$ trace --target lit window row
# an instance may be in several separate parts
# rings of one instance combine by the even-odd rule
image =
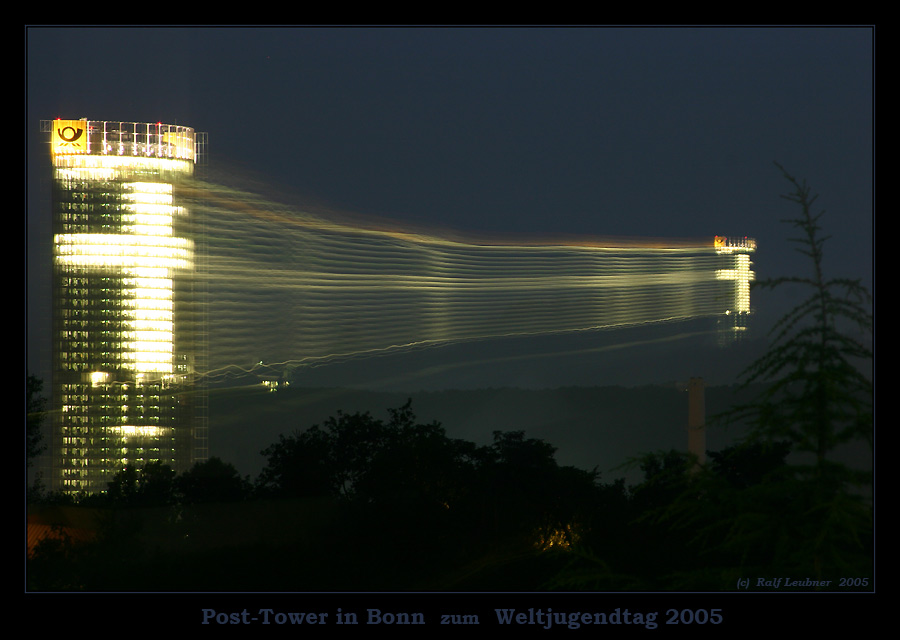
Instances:
[[[755,279],[755,273],[750,269],[751,263],[749,255],[743,253],[735,256],[734,269],[724,269],[716,271],[716,278],[720,280],[735,280],[735,296],[734,309],[729,311],[740,313],[748,313],[750,310],[750,282]]]
[[[172,222],[172,215],[174,208],[172,210],[161,212],[142,211],[138,212],[126,213],[121,216],[122,221],[128,223],[145,225],[150,226],[171,226]]]
[[[122,188],[126,191],[130,191],[148,194],[172,194],[172,185],[164,182],[127,182],[122,184]]]
[[[172,430],[170,428],[150,426],[140,426],[124,425],[116,428],[121,435],[129,436],[150,437],[157,437],[171,434]]]
[[[173,322],[165,320],[135,320],[128,324],[134,331],[145,331],[152,330],[162,332],[172,332],[174,328]]]
[[[171,330],[171,321],[174,313],[170,310],[148,307],[141,305],[137,305],[133,308],[122,310],[122,317],[139,321],[147,321],[168,322],[168,327],[157,324],[153,325],[135,326],[135,328],[156,329]]]
[[[139,330],[141,331],[124,331],[117,335],[122,340],[128,340],[137,342],[144,341],[171,341],[173,337],[172,331]]]
[[[162,267],[176,269],[189,269],[192,264],[191,260],[174,256],[145,256],[141,257],[125,254],[104,254],[100,253],[88,254],[80,254],[76,252],[76,254],[57,255],[56,260],[57,264],[64,266],[106,268],[112,268],[132,266]]]
[[[70,169],[113,171],[116,178],[124,174],[118,173],[124,169],[136,169],[155,172],[175,172],[191,174],[193,170],[193,162],[186,160],[163,158],[127,156],[89,155],[78,154],[70,155],[55,155],[53,159],[55,167]],[[109,176],[104,179],[114,179]]]
[[[134,250],[139,248],[158,249],[179,249],[183,251],[189,250],[194,244],[188,239],[177,237],[165,238],[149,235],[115,234],[59,234],[54,237],[54,243],[61,248],[76,248],[95,249],[99,247],[110,247]]]
[[[133,204],[126,204],[122,206],[122,211],[138,214],[157,215],[155,216],[171,215],[183,208],[173,206],[169,204],[135,203]]]
[[[155,190],[145,191],[144,189],[128,191],[122,194],[122,199],[133,203],[153,205],[172,205],[173,200],[172,197],[171,184],[169,189],[161,190]]]
[[[56,179],[66,183],[84,184],[115,180],[120,177],[120,173],[116,168],[112,167],[74,168],[66,168],[62,167],[56,169]]]
[[[138,291],[142,289],[146,289],[146,296],[163,296],[163,291],[155,292],[151,290],[156,289],[168,290],[170,292],[173,285],[172,279],[165,277],[143,277],[141,278],[127,278],[123,279],[122,284],[126,287]],[[168,269],[155,269],[153,270],[167,275]]]
[[[173,307],[173,302],[170,296],[150,297],[142,294],[140,298],[126,299],[122,301],[123,306],[141,309],[166,309],[171,310]]]
[[[173,346],[171,341],[142,341],[123,343],[132,351],[137,353],[146,352],[158,352],[171,354],[173,351]]]

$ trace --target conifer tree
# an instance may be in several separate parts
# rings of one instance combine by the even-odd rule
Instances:
[[[688,474],[688,465],[673,465],[666,484],[675,494],[642,506],[652,536],[688,535],[682,546],[688,562],[661,567],[656,587],[692,590],[730,588],[742,575],[774,573],[805,575],[822,585],[839,576],[853,575],[864,586],[871,586],[873,506],[870,499],[872,471],[853,468],[839,461],[842,445],[864,443],[873,448],[873,389],[871,367],[873,353],[866,340],[873,330],[872,297],[859,280],[825,278],[821,213],[812,211],[816,198],[808,186],[777,165],[793,189],[782,197],[800,207],[797,216],[783,221],[793,227],[798,251],[810,259],[811,273],[757,281],[753,287],[771,289],[792,285],[803,292],[797,304],[773,325],[769,350],[742,372],[742,387],[763,389],[752,401],[711,418],[710,424],[740,423],[750,429],[746,441],[712,457],[700,474]]]
[[[794,189],[781,197],[799,206],[798,216],[783,221],[800,233],[790,240],[798,244],[798,251],[810,259],[811,274],[758,281],[754,287],[772,289],[792,284],[805,292],[798,304],[773,325],[769,350],[742,373],[744,387],[760,382],[764,389],[754,401],[734,408],[725,417],[727,421],[744,420],[750,427],[749,443],[773,444],[788,442],[793,458],[761,484],[744,492],[738,513],[733,514],[722,547],[741,551],[745,560],[749,547],[772,550],[765,561],[771,568],[806,569],[815,577],[835,576],[835,571],[850,570],[867,575],[871,568],[873,506],[870,501],[873,477],[871,470],[853,468],[837,460],[842,445],[865,443],[874,451],[874,395],[872,369],[873,351],[867,343],[873,329],[872,296],[858,279],[826,278],[823,267],[823,246],[826,240],[819,223],[824,211],[813,212],[815,198],[805,181],[800,181],[777,165]]]
[[[794,452],[813,454],[814,462],[810,470],[817,476],[825,473],[835,449],[842,444],[859,440],[874,445],[873,396],[872,377],[859,367],[871,367],[873,353],[864,338],[873,330],[872,296],[858,279],[826,279],[823,269],[823,246],[828,237],[822,237],[819,221],[825,211],[813,214],[813,205],[816,199],[805,182],[800,182],[777,164],[795,190],[781,197],[800,205],[799,216],[784,221],[801,233],[791,241],[798,243],[798,251],[811,259],[811,275],[776,278],[757,282],[754,287],[771,289],[791,284],[804,288],[807,295],[773,326],[770,349],[743,372],[744,384],[765,383],[765,390],[754,402],[736,409],[735,415],[749,418],[753,427],[752,434],[755,439],[790,441]]]

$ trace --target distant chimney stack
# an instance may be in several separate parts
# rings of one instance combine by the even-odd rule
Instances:
[[[705,464],[705,452],[706,448],[705,437],[705,406],[704,383],[703,378],[691,378],[688,387],[689,397],[688,420],[688,451],[695,456],[699,465]]]

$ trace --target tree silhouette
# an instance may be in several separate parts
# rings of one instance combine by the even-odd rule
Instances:
[[[278,442],[269,446],[260,453],[267,458],[267,463],[257,478],[256,489],[259,494],[280,497],[309,497],[330,495],[336,484],[333,454],[331,450],[329,434],[316,425],[306,431],[288,436],[280,434]]]
[[[717,452],[712,451],[708,452],[709,462],[712,471],[733,486],[740,489],[759,484],[772,474],[783,468],[786,463],[786,458],[790,451],[790,443],[783,441],[778,442],[751,442],[738,444]]]
[[[158,462],[148,462],[140,469],[130,466],[118,472],[109,483],[105,501],[116,507],[151,507],[172,505],[178,500],[175,492],[176,472],[168,465]]]
[[[760,440],[789,440],[794,451],[810,453],[815,456],[814,474],[822,474],[834,449],[844,443],[861,440],[873,446],[873,381],[855,365],[870,367],[873,355],[871,349],[853,334],[867,335],[873,330],[873,318],[869,306],[873,298],[859,280],[825,278],[823,270],[823,246],[827,237],[820,237],[819,220],[825,211],[814,214],[812,208],[816,199],[805,182],[800,182],[777,165],[795,190],[781,197],[801,206],[798,217],[784,221],[801,232],[800,237],[790,239],[800,245],[798,251],[811,259],[812,275],[780,278],[758,281],[754,286],[760,288],[775,288],[789,284],[800,285],[809,295],[778,321],[770,333],[774,337],[769,351],[744,371],[744,386],[757,382],[766,382],[766,389],[755,402],[735,409],[733,417],[751,419],[753,426],[753,436]]]
[[[800,207],[798,216],[783,221],[801,233],[791,240],[798,244],[798,251],[810,259],[811,275],[776,278],[757,282],[753,286],[768,289],[796,284],[808,294],[772,327],[770,349],[743,372],[743,387],[762,382],[763,390],[756,399],[715,418],[710,422],[746,421],[751,429],[747,444],[768,447],[735,451],[730,454],[732,464],[740,453],[752,453],[759,462],[776,463],[752,485],[736,479],[725,459],[713,460],[732,484],[718,483],[708,494],[718,498],[719,513],[729,518],[721,518],[710,527],[722,533],[720,549],[732,551],[739,566],[757,565],[760,569],[803,570],[815,577],[832,576],[838,571],[852,570],[861,577],[871,571],[872,506],[865,494],[871,490],[872,471],[851,468],[835,459],[840,446],[860,441],[873,450],[873,378],[860,368],[870,368],[873,354],[865,339],[873,330],[872,296],[858,280],[825,278],[823,266],[823,238],[819,222],[824,212],[813,213],[816,198],[808,186],[777,165],[794,190],[782,197]],[[785,442],[793,456],[789,464],[777,464]]]
[[[195,463],[192,468],[184,472],[175,479],[175,485],[177,493],[182,504],[190,504],[214,502],[232,502],[245,498],[249,492],[249,481],[241,478],[237,470],[232,464],[223,462],[219,457],[212,457],[205,461]]]
[[[257,486],[268,495],[288,497],[329,496],[340,504],[340,521],[328,542],[349,584],[362,589],[362,580],[372,580],[372,588],[440,583],[457,587],[479,585],[486,574],[508,586],[515,582],[503,574],[509,561],[530,563],[543,550],[571,544],[588,526],[597,505],[596,473],[558,465],[554,459],[555,448],[542,440],[524,438],[524,431],[495,432],[493,444],[484,446],[448,437],[440,423],[419,424],[408,401],[403,407],[388,410],[388,420],[379,420],[367,413],[339,414],[303,432],[284,437],[262,452],[268,459]],[[369,567],[366,576],[358,573],[361,566]],[[335,564],[332,576],[343,576]]]

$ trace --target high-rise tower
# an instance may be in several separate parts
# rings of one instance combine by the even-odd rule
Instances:
[[[747,329],[746,322],[751,312],[750,299],[751,282],[755,279],[755,272],[751,269],[752,263],[749,255],[756,250],[756,240],[746,237],[737,237],[715,236],[714,245],[717,254],[731,259],[730,268],[716,270],[716,280],[733,281],[733,300],[728,304],[726,313],[731,319],[730,335],[734,339],[740,338],[740,332]]]
[[[180,189],[192,177],[198,153],[198,139],[206,139],[188,126],[80,120],[43,121],[42,129],[49,134],[53,177],[53,377],[52,390],[51,489],[71,494],[102,491],[118,470],[158,461],[182,472],[207,453],[206,395],[196,379],[204,361],[203,300],[195,274],[198,260],[199,231],[180,195]]]

